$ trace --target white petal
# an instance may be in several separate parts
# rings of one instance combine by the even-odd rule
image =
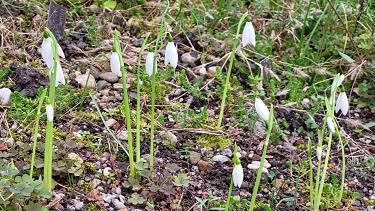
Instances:
[[[150,76],[152,76],[153,72],[154,55],[154,53],[153,52],[149,52],[146,57],[146,73]],[[156,69],[155,72],[156,74]]]
[[[321,159],[322,153],[322,147],[320,146],[321,147],[317,147],[316,151],[316,155],[319,160]]]
[[[232,172],[234,186],[238,187],[239,188],[241,187],[243,180],[243,169],[240,163],[239,165],[235,165],[235,167],[233,169],[233,174]]]
[[[117,52],[112,52],[110,60],[111,71],[116,75],[119,76],[121,76],[121,71],[120,60],[118,55]]]
[[[175,47],[174,42],[168,42],[167,47],[166,45],[165,56],[165,65],[171,64],[172,67],[175,68],[177,67],[178,61],[178,52],[176,46]]]
[[[63,51],[60,45],[57,43],[57,47],[58,53],[57,51],[58,55],[59,56],[65,59],[65,56]]]
[[[42,58],[43,60],[46,64],[48,68],[51,68],[53,65],[53,52],[51,44],[52,43],[52,39],[50,38],[44,38],[41,46],[42,50]]]
[[[242,46],[244,47],[248,44],[250,44],[254,46],[256,45],[256,40],[255,31],[253,26],[251,22],[247,22],[243,30],[242,37]]]
[[[46,108],[47,120],[52,122],[53,120],[54,114],[54,110],[53,106],[49,104],[49,105],[46,106]]]
[[[330,132],[334,133],[335,131],[335,129],[333,121],[331,117],[327,117],[327,125],[330,131]]]
[[[335,112],[337,113],[340,109],[342,113],[344,115],[346,115],[348,113],[349,109],[349,102],[347,96],[345,92],[341,92],[338,97],[336,103]]]
[[[6,88],[2,88],[1,90],[0,88],[0,105],[3,105],[4,106],[9,104],[11,93],[12,93],[10,89]]]
[[[56,80],[55,87],[56,87],[61,84],[64,85],[65,85],[65,80],[64,75],[60,62],[57,62],[56,73]],[[53,69],[53,67],[51,67],[49,73],[51,79],[51,77]]]
[[[268,121],[270,113],[269,112],[269,111],[267,107],[261,99],[257,98],[255,100],[255,107],[256,111],[261,118],[266,121]]]

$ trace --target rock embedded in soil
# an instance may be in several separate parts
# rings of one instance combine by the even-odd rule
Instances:
[[[125,203],[120,202],[118,199],[114,199],[113,202],[113,204],[117,210],[125,209],[127,207],[123,204]]]
[[[109,84],[107,81],[103,80],[99,80],[96,85],[97,92],[98,91],[100,91],[106,88]]]
[[[230,158],[226,157],[228,156],[222,155],[216,155],[211,159],[213,160],[211,161],[224,163],[230,161]]]
[[[80,87],[95,88],[96,88],[96,83],[95,79],[90,73],[89,77],[88,74],[81,74],[78,72],[77,71],[76,76],[74,79],[78,83]]]
[[[207,76],[210,78],[214,78],[216,76],[216,72],[217,68],[220,68],[217,66],[212,66],[208,68],[207,72]]]
[[[187,64],[191,66],[195,66],[195,64],[200,58],[200,54],[194,51],[193,52],[189,52],[182,54],[181,59],[182,62]]]
[[[23,96],[32,97],[36,96],[38,88],[44,86],[48,86],[49,84],[49,80],[47,76],[36,70],[32,68],[24,67],[20,67],[10,66],[11,72],[9,76],[12,80],[14,84],[15,85],[11,88],[15,91],[19,91]]]
[[[205,172],[209,171],[213,169],[213,165],[210,163],[206,161],[202,160],[201,160],[199,161],[198,161],[197,165],[199,170]]]
[[[101,79],[111,83],[116,83],[119,79],[119,77],[113,73],[111,72],[103,72],[105,73],[101,73],[99,76],[100,79],[101,77]]]
[[[193,151],[191,151],[189,156],[191,163],[195,165],[196,164],[201,160],[201,154]]]

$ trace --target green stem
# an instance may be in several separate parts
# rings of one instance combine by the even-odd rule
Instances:
[[[223,93],[222,98],[220,109],[219,117],[217,125],[217,128],[220,128],[222,123],[222,121],[224,114],[224,109],[225,109],[227,93],[230,85],[230,80],[231,72],[233,65],[234,59],[239,41],[238,40],[239,35],[242,24],[245,20],[246,16],[247,18],[248,13],[246,12],[241,18],[238,25],[236,35],[234,39],[233,44],[230,60],[229,66],[227,72],[225,84]]]
[[[309,170],[309,179],[310,203],[310,207],[314,206],[313,205],[314,194],[313,173],[312,155],[312,146],[311,139],[309,139],[308,142],[307,146],[308,150],[308,154]]]
[[[163,17],[160,30],[157,37],[154,49],[153,71],[153,73],[151,77],[151,107],[150,138],[150,174],[151,176],[153,172],[154,162],[154,143],[155,123],[154,125],[155,117],[155,108],[156,88],[156,84],[157,64],[157,59],[156,57],[158,53],[159,48],[159,44],[164,33],[166,29],[166,26],[164,20],[164,15]],[[168,6],[166,10],[167,12],[168,10]]]
[[[268,119],[267,126],[268,126],[267,135],[264,143],[263,150],[259,167],[257,173],[257,175],[255,183],[252,194],[250,206],[249,211],[251,211],[253,210],[255,206],[255,202],[259,186],[260,182],[265,159],[269,142],[270,137],[272,132],[273,124],[273,107],[271,107],[270,112],[269,121]]]
[[[120,44],[118,36],[118,31],[115,31],[114,47],[119,57],[121,68],[122,79],[123,91],[123,103],[125,108],[126,122],[128,138],[128,147],[129,159],[130,177],[135,177],[134,152],[133,151],[133,141],[131,123],[131,114],[130,110],[128,92],[127,93],[126,71],[124,63],[122,56],[122,53]]]
[[[232,194],[233,186],[233,178],[232,176],[231,180],[228,193],[227,197],[226,208],[225,206],[225,211],[228,211],[229,210],[230,202],[230,198]]]
[[[341,180],[340,191],[338,199],[339,204],[340,203],[343,195],[344,190],[345,178],[346,167],[345,154],[345,148],[344,143],[340,134],[339,128],[337,123],[335,126],[336,130],[336,133],[338,137],[341,146],[342,162],[342,167],[341,172],[342,170]]]
[[[332,139],[332,133],[330,133],[328,141],[327,153],[326,154],[323,170],[321,180],[319,186],[319,190],[317,194],[316,200],[314,204],[314,210],[317,211],[319,210],[320,202],[323,189],[325,181],[326,174],[328,167],[329,160],[331,147]]]
[[[44,159],[44,183],[49,191],[53,190],[52,189],[52,173],[53,151],[53,125],[54,125],[53,121],[48,121],[47,119],[46,132],[45,148]],[[58,59],[57,48],[57,41],[52,32],[47,28],[46,27],[46,31],[52,39],[52,46],[54,63],[53,64],[52,75],[51,73],[50,79],[49,96],[48,98],[49,102],[53,107],[55,110],[55,93],[56,75]]]
[[[47,90],[48,89],[44,89],[39,98],[39,102],[38,104],[36,116],[35,123],[33,138],[33,148],[31,162],[30,173],[30,177],[34,176],[33,175],[33,170],[35,158],[37,144],[37,140],[39,127],[39,123],[41,111],[41,108],[43,104],[45,96],[46,96]]]
[[[140,52],[138,58],[137,78],[137,90],[136,117],[136,163],[140,162],[141,154],[140,147],[141,149],[140,138],[141,116],[140,101],[141,95],[140,97],[141,87],[141,83],[140,79],[141,75],[141,61],[142,55],[150,33],[147,33],[145,38],[142,44]]]
[[[307,20],[310,10],[310,7],[312,2],[313,1],[309,0],[308,7],[307,5],[307,10],[305,14],[304,21],[301,34],[300,35],[300,44],[299,46],[297,55],[299,55],[301,59],[303,55],[302,53],[301,55],[301,51],[303,54],[302,49],[302,47],[304,44],[305,39],[303,38],[306,36],[304,36]]]

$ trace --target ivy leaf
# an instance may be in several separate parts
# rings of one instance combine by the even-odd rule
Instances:
[[[104,2],[103,5],[104,8],[112,9],[116,9],[115,8],[117,4],[117,2],[113,0],[108,0]]]
[[[188,175],[184,173],[182,173],[178,174],[178,175],[174,177],[174,182],[172,183],[176,186],[181,187],[188,187],[189,183],[189,179]]]
[[[145,204],[143,203],[147,200],[139,194],[137,193],[133,193],[129,199],[128,198],[128,202],[134,205],[138,205]]]

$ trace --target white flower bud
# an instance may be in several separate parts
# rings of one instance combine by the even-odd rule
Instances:
[[[165,56],[165,65],[171,64],[172,67],[175,68],[177,67],[178,61],[178,52],[176,47],[174,43],[175,42],[168,42],[167,47],[166,45]]]
[[[338,97],[336,103],[335,112],[337,113],[340,109],[341,111],[344,116],[348,113],[349,109],[349,102],[347,96],[345,92],[341,92]]]
[[[257,98],[255,100],[255,107],[256,111],[261,118],[266,121],[268,121],[270,115],[269,111],[267,107],[261,99]]]
[[[247,22],[243,30],[242,37],[242,46],[244,47],[249,44],[253,45],[254,47],[256,44],[256,37],[254,28],[251,22]]]
[[[327,123],[327,125],[330,131],[330,132],[334,133],[335,131],[335,129],[333,121],[331,117],[327,117],[327,121],[326,119]]]
[[[242,184],[244,175],[243,174],[243,169],[241,164],[238,164],[234,166],[233,171],[232,173],[234,186],[240,188]]]
[[[150,76],[152,76],[153,72],[154,55],[154,53],[153,52],[149,52],[146,57],[146,73]],[[156,74],[156,69],[155,72]]]
[[[52,122],[54,117],[54,109],[52,105],[48,104],[46,107],[47,120]]]

